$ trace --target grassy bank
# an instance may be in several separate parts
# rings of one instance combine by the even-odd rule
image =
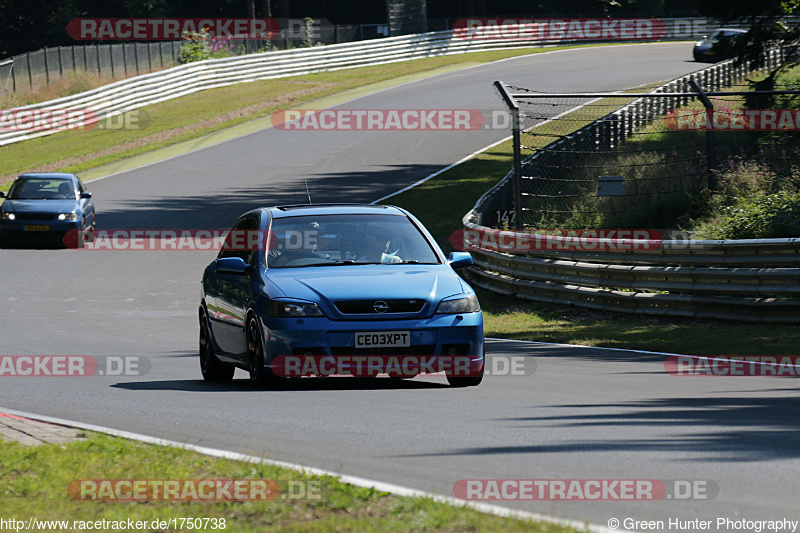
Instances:
[[[181,518],[206,518],[226,521],[218,530],[239,533],[271,531],[443,531],[522,531],[538,533],[569,532],[573,529],[522,520],[498,517],[421,498],[400,497],[343,483],[331,477],[310,477],[288,469],[215,458],[180,449],[148,445],[105,435],[88,434],[84,440],[62,445],[52,444],[30,447],[5,442],[0,445],[0,506],[5,520],[69,520],[70,527],[55,528],[61,531],[79,531],[71,526],[72,521],[145,521],[177,519],[167,527],[148,527],[136,531],[193,531],[213,528],[179,527]],[[265,480],[265,486],[281,488],[274,499],[255,501],[104,501],[81,499],[79,480],[104,480],[180,480],[183,488],[183,480]],[[102,496],[102,491],[83,491],[86,496]]]

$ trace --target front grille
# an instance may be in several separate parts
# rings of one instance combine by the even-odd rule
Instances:
[[[430,356],[434,355],[435,345],[417,345],[409,347],[385,347],[367,348],[341,347],[332,347],[331,351],[333,355],[346,356],[368,356],[372,355],[391,356]]]
[[[58,214],[46,213],[22,213],[16,215],[16,220],[27,221],[47,221],[56,220]]]
[[[336,308],[343,314],[378,314],[401,313],[415,313],[420,311],[426,302],[425,298],[417,298],[415,299],[380,299],[362,300],[340,301],[335,303]],[[375,306],[376,302],[384,302],[389,307],[383,312],[376,311]]]

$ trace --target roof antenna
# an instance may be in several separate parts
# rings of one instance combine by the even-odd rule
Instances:
[[[312,202],[308,185],[307,180],[308,179],[304,178],[305,185],[308,198],[308,201],[309,205],[312,205]]]

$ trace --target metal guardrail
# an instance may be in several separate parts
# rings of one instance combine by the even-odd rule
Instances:
[[[686,288],[689,284],[671,287],[669,282],[649,283],[642,279],[643,272],[632,271],[635,280],[627,284],[611,279],[604,281],[603,285],[614,283],[618,288],[586,284],[585,280],[562,275],[558,281],[522,277],[519,260],[514,260],[515,269],[510,274],[496,271],[503,268],[484,262],[476,261],[477,267],[472,267],[466,276],[473,285],[498,293],[536,301],[571,305],[606,311],[685,317],[724,319],[757,322],[777,322],[800,323],[800,300],[796,293],[776,291],[789,296],[760,296],[757,290],[732,289],[721,295],[722,288],[717,288],[711,293]],[[758,277],[763,273],[763,269],[753,269],[750,273],[751,283],[741,282],[742,287],[757,287],[760,283]],[[797,269],[786,269],[786,276],[797,276]],[[660,291],[644,292],[645,288],[660,287]],[[709,290],[713,288],[711,282],[703,286]],[[605,269],[607,265],[594,265],[599,269]],[[729,272],[720,275],[724,278]]]
[[[227,58],[201,61],[127,79],[75,95],[5,111],[9,112],[66,109],[87,109],[93,112],[93,120],[98,121],[142,107],[203,90],[221,87],[243,82],[308,74],[316,72],[368,66],[435,56],[536,46],[563,44],[574,42],[563,39],[533,40],[529,38],[507,39],[469,39],[456,37],[456,32],[449,30],[409,36],[392,37],[356,42],[270,52]],[[682,39],[691,38],[709,30],[706,19],[663,19],[666,25],[666,39]],[[14,131],[0,131],[0,146],[52,134],[60,130],[44,129],[39,131],[22,130]]]
[[[528,252],[506,253],[499,247],[481,247],[479,238],[466,247],[475,257],[475,265],[464,274],[474,285],[502,294],[538,301],[573,305],[600,310],[659,315],[728,319],[745,321],[800,323],[800,238],[743,240],[687,240],[640,241],[648,246],[633,246],[634,240],[619,248],[591,249],[577,245],[570,237],[549,236],[543,245]],[[473,208],[463,219],[464,229],[478,235],[489,232],[499,232],[481,224],[493,210],[507,209],[512,197],[513,170],[480,198]],[[685,77],[704,81],[716,89],[737,75],[730,62],[724,62]],[[634,101],[614,113],[624,112],[630,128],[649,123],[654,117]],[[677,83],[686,82],[680,77],[654,90],[671,93]],[[596,122],[577,131],[574,135],[597,135]],[[623,141],[628,131],[618,131],[620,139],[609,143],[614,146]],[[665,106],[664,112],[686,102],[676,101]]]

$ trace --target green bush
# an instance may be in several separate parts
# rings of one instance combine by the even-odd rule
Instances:
[[[800,237],[800,193],[791,193],[783,191],[771,194],[759,193],[750,198],[741,198],[735,204],[724,209],[724,214],[712,225],[703,232],[705,237],[721,239],[744,239]]]
[[[211,58],[211,52],[208,31],[204,29],[199,32],[184,32],[182,36],[184,41],[179,52],[178,59],[181,64],[185,64],[205,60]]]

